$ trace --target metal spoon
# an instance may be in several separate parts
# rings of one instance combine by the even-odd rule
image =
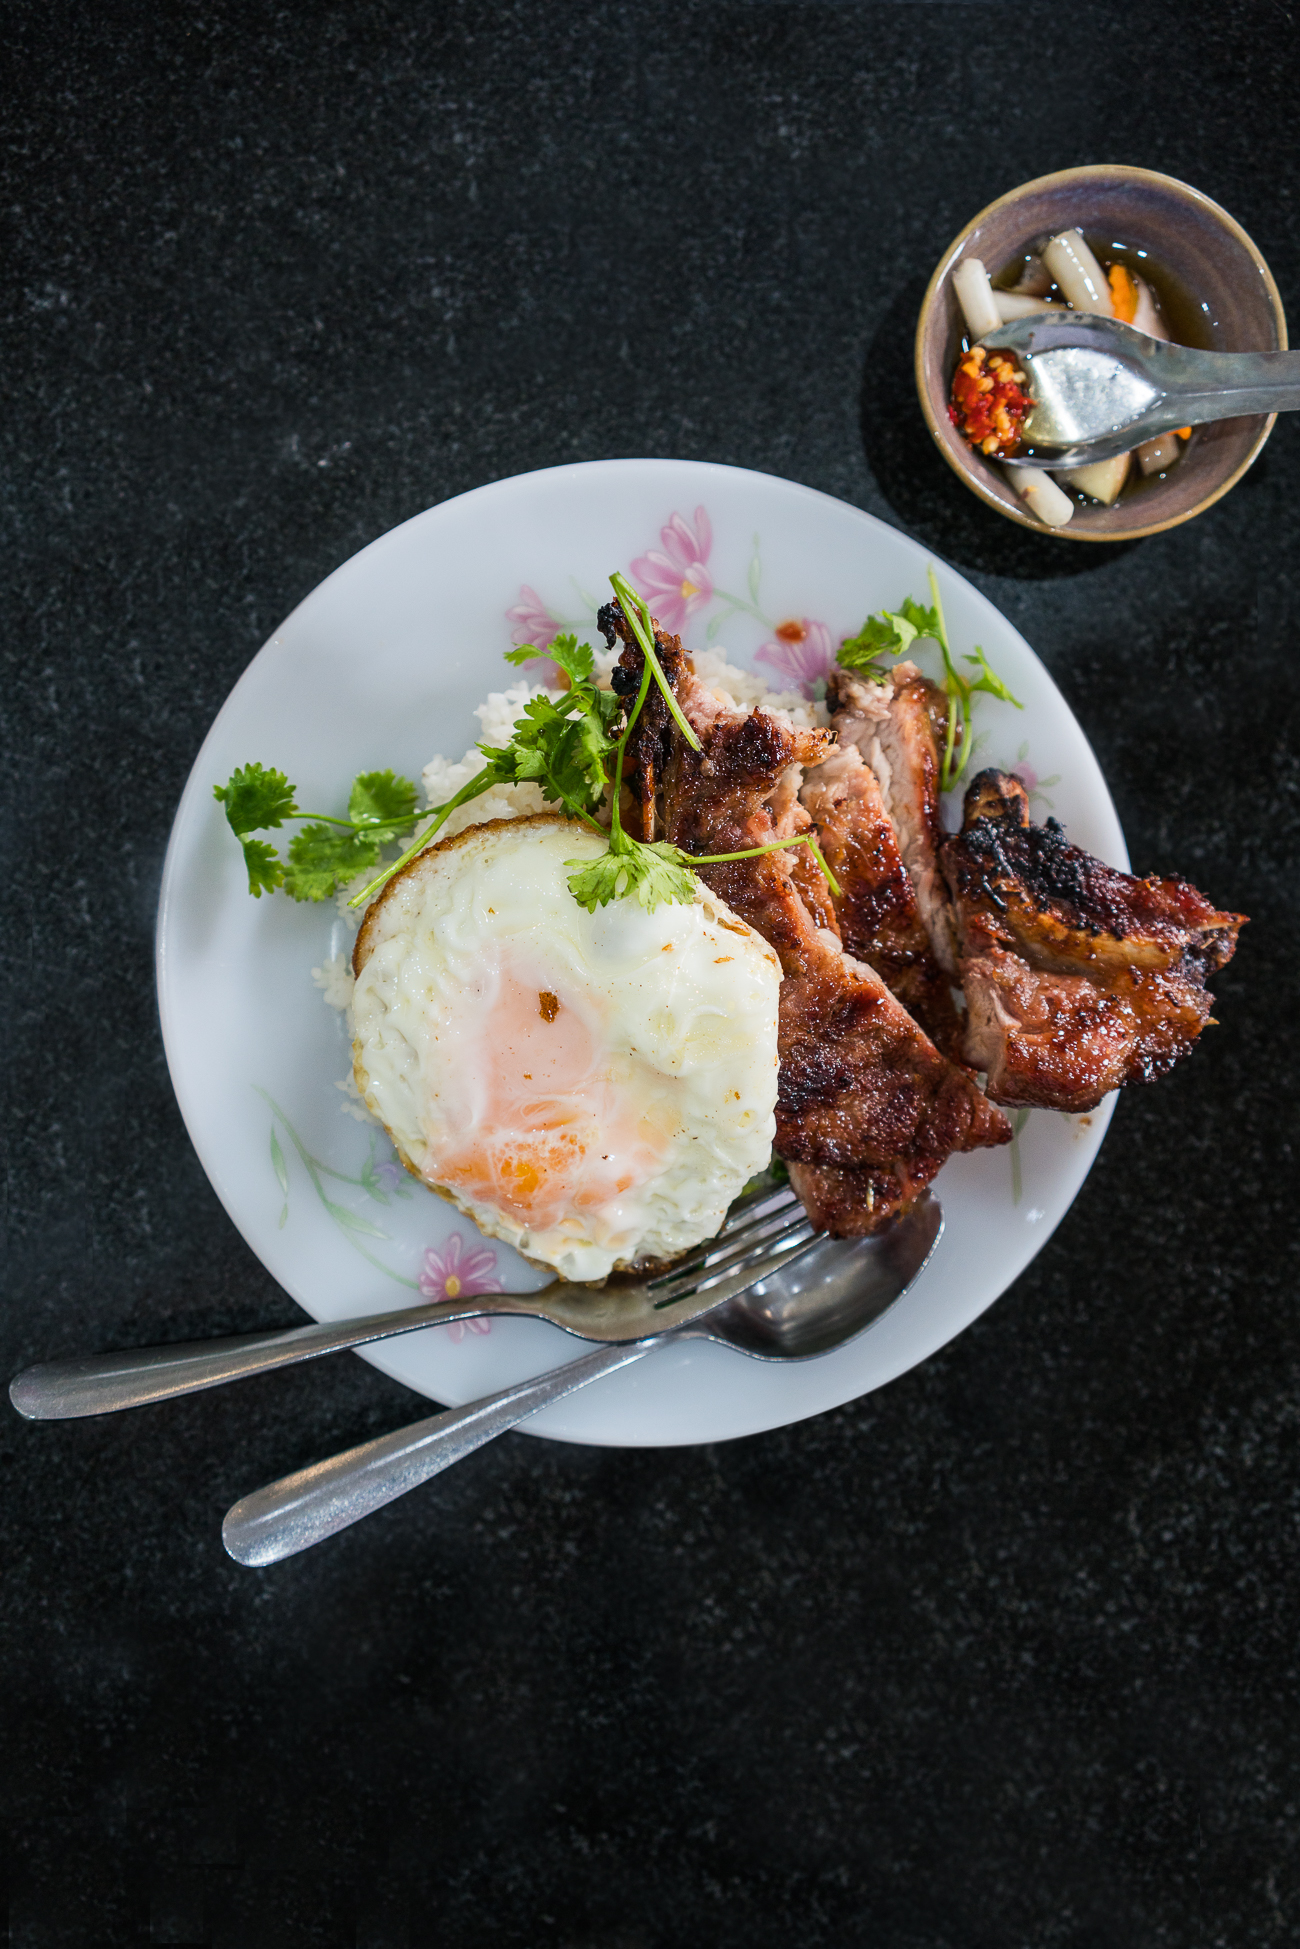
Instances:
[[[365,1317],[220,1339],[81,1356],[37,1365],[19,1374],[10,1385],[11,1404],[27,1419],[77,1418],[152,1403],[427,1327],[491,1315],[515,1315],[543,1319],[587,1340],[629,1342],[692,1319],[744,1284],[763,1260],[766,1271],[805,1249],[816,1235],[789,1186],[765,1174],[732,1206],[722,1229],[660,1275],[643,1280],[615,1279],[602,1288],[557,1281],[537,1292],[474,1294]]]
[[[1002,325],[979,341],[988,348],[1012,351],[1023,365],[1034,406],[1024,422],[1024,449],[1001,464],[1065,469],[1111,458],[1158,434],[1181,426],[1262,413],[1300,409],[1300,352],[1227,353],[1204,351],[1159,341],[1117,320],[1055,308]]]
[[[860,1241],[821,1239],[798,1258],[687,1323],[629,1344],[602,1347],[567,1365],[464,1407],[450,1410],[281,1478],[234,1503],[223,1522],[223,1542],[230,1555],[241,1564],[259,1568],[300,1552],[401,1496],[536,1412],[601,1377],[642,1358],[671,1339],[712,1339],[759,1360],[801,1360],[820,1356],[842,1346],[880,1318],[910,1289],[928,1262],[943,1229],[940,1203],[927,1191],[905,1215],[873,1238]]]

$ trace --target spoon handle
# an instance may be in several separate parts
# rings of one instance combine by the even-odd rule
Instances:
[[[1177,374],[1176,382],[1170,385],[1157,415],[1169,424],[1198,423],[1257,414],[1300,409],[1300,351],[1279,351],[1256,353],[1196,353],[1180,348],[1181,356],[1170,362]],[[1185,415],[1184,421],[1169,416],[1178,413]]]
[[[257,1568],[285,1559],[342,1530],[433,1477],[536,1412],[593,1381],[643,1357],[666,1335],[635,1342],[605,1345],[571,1363],[460,1408],[449,1410],[285,1476],[237,1501],[227,1513],[221,1533],[226,1550],[238,1563]]]
[[[426,1327],[497,1313],[528,1310],[526,1295],[517,1309],[508,1303],[513,1296],[479,1294],[352,1319],[204,1341],[103,1353],[40,1364],[21,1372],[10,1385],[10,1400],[19,1413],[31,1420],[77,1418],[148,1404]]]

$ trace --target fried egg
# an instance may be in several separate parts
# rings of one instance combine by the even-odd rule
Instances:
[[[475,825],[416,858],[368,910],[354,953],[354,1072],[359,1089],[411,1170],[470,1216],[479,1228],[574,1281],[594,1281],[637,1261],[669,1258],[716,1232],[739,1189],[768,1162],[775,1126],[779,965],[774,951],[698,881],[694,900],[646,911],[630,896],[588,914],[566,886],[574,864],[600,856],[604,838],[556,814]]]

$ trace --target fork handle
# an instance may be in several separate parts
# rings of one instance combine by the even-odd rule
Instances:
[[[223,1542],[232,1559],[250,1567],[262,1567],[283,1560],[340,1531],[435,1476],[543,1408],[603,1376],[642,1358],[669,1336],[663,1335],[635,1342],[607,1344],[570,1363],[461,1408],[452,1409],[366,1443],[284,1477],[240,1499],[227,1511],[222,1530]]]
[[[31,1420],[78,1418],[149,1404],[426,1327],[511,1311],[508,1295],[477,1295],[357,1318],[211,1340],[103,1353],[36,1365],[19,1374],[10,1385],[10,1400],[20,1414]]]

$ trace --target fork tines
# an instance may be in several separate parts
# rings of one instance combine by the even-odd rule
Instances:
[[[758,1199],[751,1207],[733,1215],[715,1238],[703,1242],[687,1262],[648,1282],[657,1309],[716,1284],[742,1268],[746,1262],[773,1258],[818,1236],[790,1188],[786,1187]]]

